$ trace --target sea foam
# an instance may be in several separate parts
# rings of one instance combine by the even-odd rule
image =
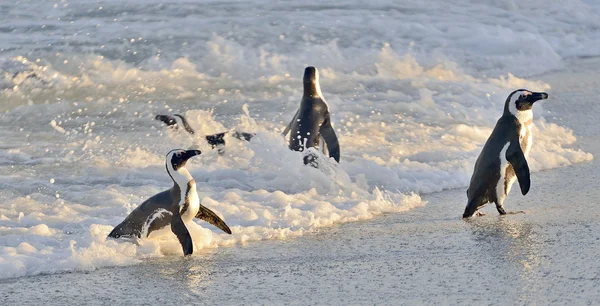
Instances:
[[[147,258],[182,254],[178,241],[168,229],[152,233],[149,238],[133,242],[106,240],[107,233],[145,199],[173,185],[165,171],[164,155],[173,148],[199,148],[204,153],[187,164],[197,183],[201,203],[215,211],[232,227],[233,235],[225,234],[200,219],[189,226],[196,250],[230,246],[268,239],[289,239],[323,227],[372,218],[385,213],[400,213],[425,205],[420,195],[467,186],[476,157],[502,111],[507,94],[518,88],[549,92],[551,98],[534,107],[534,144],[528,161],[533,172],[592,160],[594,156],[577,148],[576,137],[569,128],[551,120],[544,108],[545,103],[555,103],[551,85],[542,81],[540,74],[563,67],[570,58],[600,55],[597,35],[599,6],[588,1],[543,2],[487,1],[476,4],[466,1],[427,3],[387,1],[347,1],[326,6],[310,2],[300,6],[264,1],[210,5],[199,3],[164,4],[159,1],[107,1],[97,9],[88,0],[56,6],[49,2],[33,5],[7,6],[3,27],[12,31],[0,31],[0,137],[4,140],[0,147],[0,278],[14,277],[135,264]],[[302,71],[307,64],[320,68],[321,87],[331,109],[333,124],[340,140],[342,157],[340,165],[321,155],[321,170],[303,166],[301,153],[289,151],[281,132],[295,113],[302,95]],[[257,133],[250,143],[226,135],[225,155],[219,155],[202,139],[205,135],[234,130]],[[197,134],[170,129],[152,118],[165,113],[185,114]]]

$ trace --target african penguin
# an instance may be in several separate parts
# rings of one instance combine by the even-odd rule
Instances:
[[[177,114],[171,115],[157,115],[154,119],[161,121],[167,125],[176,129],[179,127],[183,127],[187,132],[193,135],[196,133],[189,124],[187,120],[183,115]],[[219,153],[223,153],[222,148],[225,144],[224,136],[229,132],[223,132],[212,135],[204,136],[210,146],[211,144],[211,148],[219,148]],[[234,137],[241,140],[250,141],[256,134],[243,132],[235,131],[231,134]]]
[[[175,114],[171,115],[159,115],[155,116],[155,119],[163,122],[168,126],[170,126],[176,128],[180,127],[184,128],[187,132],[193,135],[195,132],[191,127],[188,122],[186,118],[182,115],[178,114]]]
[[[505,101],[504,111],[483,148],[475,164],[474,170],[467,193],[468,201],[462,218],[467,218],[478,212],[481,207],[490,202],[494,202],[498,211],[501,215],[506,214],[503,205],[506,196],[510,191],[512,185],[517,178],[523,196],[530,190],[530,171],[526,160],[532,145],[532,122],[533,118],[532,107],[536,101],[548,98],[548,94],[543,92],[531,92],[522,88],[511,93]]]
[[[328,105],[323,96],[320,88],[319,79],[319,74],[317,68],[308,66],[305,69],[303,80],[304,91],[300,106],[295,115],[282,134],[285,136],[290,133],[288,145],[291,150],[298,151],[303,151],[311,147],[319,147],[323,152],[328,151],[330,157],[333,157],[339,164],[340,158],[340,150],[337,136],[331,124],[331,119]],[[304,164],[312,163],[314,157],[308,156],[304,157]]]
[[[195,181],[185,167],[188,159],[201,153],[197,150],[187,150],[177,149],[169,152],[166,157],[166,169],[174,184],[172,188],[157,194],[146,200],[129,214],[124,221],[115,227],[108,236],[112,238],[145,238],[153,231],[164,228],[169,225],[183,247],[184,255],[193,254],[193,244],[185,223],[191,222],[194,217],[206,221],[231,235],[231,230],[222,219],[209,209],[201,205],[197,194]]]

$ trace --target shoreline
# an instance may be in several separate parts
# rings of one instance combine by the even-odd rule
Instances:
[[[596,255],[598,250],[594,236],[600,229],[594,222],[600,214],[592,200],[600,196],[600,192],[592,188],[597,181],[600,163],[595,159],[591,162],[532,173],[532,190],[525,198],[513,190],[505,203],[507,211],[526,210],[527,214],[498,217],[493,204],[485,207],[486,216],[464,222],[460,217],[466,201],[463,187],[422,195],[427,204],[404,213],[389,213],[364,221],[351,222],[319,229],[292,239],[257,241],[243,245],[206,250],[205,254],[191,258],[167,257],[146,260],[133,266],[102,268],[90,271],[30,276],[0,280],[0,297],[7,301],[6,305],[42,302],[49,305],[58,305],[66,303],[115,304],[142,303],[151,299],[157,302],[248,304],[260,303],[305,304],[317,301],[328,304],[372,304],[396,302],[408,303],[541,304],[562,302],[585,303],[596,301],[600,296],[600,279],[591,277],[600,265],[584,260]],[[593,154],[600,149],[600,127],[593,126],[595,114],[600,107],[593,104],[593,96],[600,93],[599,85],[592,77],[600,66],[600,58],[565,63],[570,67],[540,78],[554,86],[551,92],[552,104],[543,106],[549,121],[560,119],[562,124],[573,130],[578,139],[575,146]],[[567,295],[577,288],[583,288],[587,294]],[[585,184],[564,183],[577,179]]]

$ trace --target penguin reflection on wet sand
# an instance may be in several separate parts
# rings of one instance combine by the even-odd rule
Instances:
[[[325,153],[328,151],[330,157],[333,157],[339,164],[340,158],[340,150],[337,136],[331,124],[331,119],[328,105],[323,96],[320,88],[319,79],[319,74],[317,68],[308,66],[305,69],[303,80],[304,91],[300,106],[293,118],[282,134],[285,136],[290,133],[288,145],[291,150],[303,152],[302,151],[312,147],[319,147]],[[304,163],[313,165],[317,164],[316,160],[316,156],[308,154],[304,158]]]
[[[549,98],[548,94],[543,92],[531,92],[522,88],[511,93],[506,100],[503,114],[497,123],[481,152],[475,164],[474,170],[467,193],[468,201],[462,218],[470,218],[473,214],[482,215],[478,210],[486,204],[492,202],[496,204],[497,211],[502,215],[506,214],[503,204],[506,196],[510,191],[512,185],[517,178],[522,194],[526,195],[530,188],[530,170],[526,159],[532,146],[533,104],[537,101]]]
[[[191,237],[185,224],[191,222],[194,217],[206,221],[231,235],[231,230],[224,221],[209,209],[201,205],[197,194],[195,181],[185,167],[189,158],[201,154],[199,150],[187,150],[177,149],[169,152],[166,157],[166,169],[174,184],[172,188],[157,194],[146,200],[128,215],[125,220],[115,227],[108,236],[112,238],[145,238],[152,232],[170,225],[172,231],[177,237],[182,246],[184,255],[189,255],[193,253],[193,245]]]
[[[177,114],[170,115],[158,115],[154,118],[164,123],[168,126],[177,129],[181,127],[190,134],[194,136],[195,132],[189,124],[187,120],[183,115]],[[225,146],[224,136],[229,132],[223,132],[212,135],[204,136],[210,146],[211,144],[211,148],[219,148],[219,154],[223,154],[225,150],[221,149]],[[256,134],[243,132],[235,131],[232,134],[233,137],[241,140],[250,141]]]

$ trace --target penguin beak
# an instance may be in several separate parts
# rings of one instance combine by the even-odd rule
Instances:
[[[528,102],[529,102],[532,104],[537,101],[546,99],[550,96],[547,93],[543,92],[533,92],[532,94],[527,97]]]
[[[188,150],[183,153],[182,160],[184,160],[185,161],[194,156],[200,155],[201,153],[201,151],[199,150]]]

